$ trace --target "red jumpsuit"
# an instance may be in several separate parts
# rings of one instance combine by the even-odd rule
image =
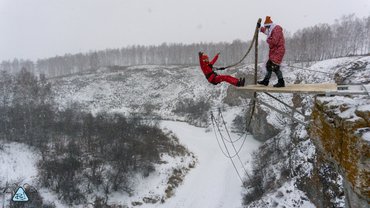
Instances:
[[[208,81],[209,82],[216,85],[217,84],[224,81],[235,86],[237,86],[239,80],[236,78],[229,75],[219,75],[215,72],[212,70],[214,64],[217,60],[218,58],[218,54],[213,58],[211,62],[209,62],[208,56],[204,54],[200,55],[199,54],[199,58],[200,66],[202,70]]]

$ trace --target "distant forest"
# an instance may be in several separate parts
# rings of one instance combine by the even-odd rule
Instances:
[[[109,49],[98,51],[91,51],[87,53],[70,54],[44,59],[40,59],[35,62],[28,60],[21,60],[15,59],[1,62],[0,69],[12,73],[16,73],[25,68],[36,74],[44,74],[48,77],[54,77],[96,69],[107,66],[152,65],[198,65],[197,51],[202,51],[206,52],[211,56],[221,51],[221,56],[217,65],[225,65],[237,62],[245,53],[251,42],[251,41],[236,40],[231,43],[226,42],[212,43],[197,43],[191,44],[173,43],[169,44],[165,43],[157,46],[147,46],[137,45],[128,47],[113,49]],[[327,24],[320,24],[299,30],[293,34],[285,33],[287,51],[284,60],[287,63],[318,61],[331,58],[353,55],[362,55],[370,53],[370,17],[360,19],[353,15],[344,16],[331,25]],[[266,43],[260,37],[259,46],[259,62],[263,61],[267,58],[268,48]],[[251,63],[255,60],[253,53],[245,59],[245,63]],[[284,23],[280,24],[284,29]],[[251,38],[253,34],[251,31]]]

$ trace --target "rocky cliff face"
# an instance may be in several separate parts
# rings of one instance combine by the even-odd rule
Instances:
[[[277,135],[280,131],[280,130],[275,127],[267,121],[267,119],[268,113],[262,109],[262,108],[257,105],[254,112],[253,113],[253,116],[249,126],[248,125],[247,131],[251,132],[253,134],[254,138],[258,140],[263,142],[268,140],[268,139],[273,137]],[[254,107],[251,104],[249,109],[250,109],[247,113],[246,118],[248,119],[248,123],[251,116],[249,115],[252,113],[251,109]]]
[[[318,159],[320,164],[333,164],[330,166],[336,170],[334,172],[340,173],[343,178],[342,186],[345,194],[345,207],[368,207],[370,202],[370,109],[370,100],[366,98],[326,97],[322,97],[316,99],[312,114],[312,120],[309,133],[311,139],[314,143],[317,149]]]
[[[271,208],[287,202],[286,198],[287,192],[281,193],[281,189],[292,183],[295,188],[289,187],[290,192],[296,188],[303,193],[300,197],[294,196],[291,203],[284,207],[305,207],[301,204],[297,205],[298,199],[307,199],[314,206],[318,208],[369,207],[370,189],[370,152],[369,148],[370,138],[370,99],[366,97],[322,97],[316,98],[311,95],[275,94],[278,98],[302,113],[305,117],[295,114],[295,118],[308,123],[307,125],[298,124],[291,120],[262,105],[257,105],[252,122],[248,131],[253,133],[256,139],[264,142],[255,157],[254,174],[247,184],[253,186],[255,191],[261,186],[267,193],[263,196],[257,197],[263,192],[246,190],[244,203],[251,207],[266,207],[266,203],[270,203]],[[350,57],[322,61],[314,64],[307,70],[283,67],[285,83],[331,83],[355,85],[370,83],[370,56]],[[262,93],[258,93],[258,98],[287,113],[292,113],[289,109]],[[246,114],[245,120],[249,122],[250,114],[250,109]],[[263,70],[258,74],[264,74]]]

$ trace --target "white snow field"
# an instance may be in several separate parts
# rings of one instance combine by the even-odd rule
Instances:
[[[242,207],[242,184],[230,160],[223,155],[218,145],[213,131],[206,132],[204,128],[199,128],[183,123],[166,121],[161,124],[171,130],[179,137],[181,143],[188,147],[198,158],[199,162],[195,169],[191,170],[185,178],[184,183],[177,189],[174,197],[169,199],[166,203],[157,206],[160,207],[180,207],[225,208],[233,208]],[[260,143],[251,136],[247,136],[243,149],[240,153],[240,157],[246,169],[250,169],[251,153],[259,147]],[[245,171],[236,157],[234,161],[239,173],[243,176]],[[237,134],[232,134],[232,139],[239,138]],[[239,147],[241,143],[237,142],[234,146]],[[229,144],[228,150],[234,150]]]

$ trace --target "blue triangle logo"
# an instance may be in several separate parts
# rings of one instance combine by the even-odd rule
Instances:
[[[23,188],[21,187],[19,187],[16,192],[12,199],[12,201],[17,202],[27,202],[29,200],[27,195]]]

